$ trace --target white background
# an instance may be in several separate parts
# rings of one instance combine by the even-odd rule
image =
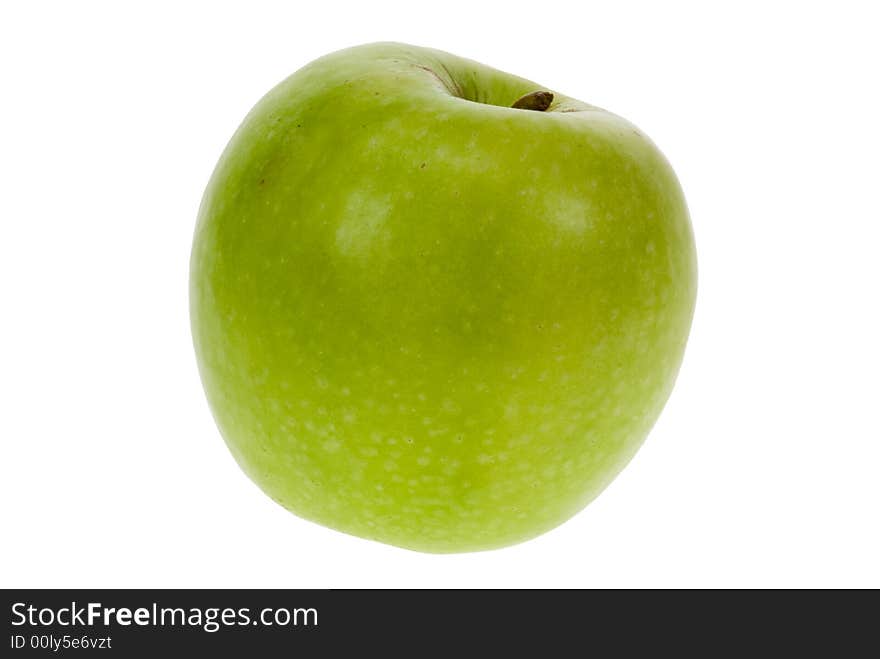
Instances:
[[[645,3],[371,2],[109,3],[9,3],[0,10],[0,314],[0,535],[0,587],[533,587],[880,586],[880,433],[878,429],[880,306],[880,160],[877,22],[868,3]],[[340,48],[376,40],[398,40],[447,50],[529,78],[625,116],[645,130],[665,152],[682,180],[693,218],[700,262],[699,300],[688,351],[674,395],[639,455],[599,499],[563,527],[525,544],[489,553],[443,556],[423,555],[353,538],[298,519],[271,502],[238,469],[215,428],[198,379],[189,331],[187,285],[190,243],[200,196],[221,150],[247,111],[269,88],[313,58]]]

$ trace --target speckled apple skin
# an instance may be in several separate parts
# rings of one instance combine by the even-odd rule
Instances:
[[[277,86],[253,108],[226,148],[204,194],[193,243],[190,286],[192,330],[200,372],[211,408],[227,445],[242,468],[270,497],[299,516],[351,534],[429,553],[494,549],[532,538],[565,521],[596,497],[635,454],[670,394],[685,348],[697,292],[695,247],[683,193],[669,164],[651,141],[623,118],[558,94],[548,112],[508,108],[519,96],[545,87],[439,51],[386,42],[344,50],[313,62]]]

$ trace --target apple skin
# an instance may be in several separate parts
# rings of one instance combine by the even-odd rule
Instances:
[[[344,50],[312,62],[270,91],[247,116],[220,159],[202,200],[192,249],[190,290],[192,330],[201,377],[218,426],[235,459],[254,482],[287,510],[333,529],[415,550],[440,553],[493,549],[535,537],[571,517],[597,496],[636,453],[670,394],[685,348],[696,297],[696,257],[690,220],[679,182],[659,149],[633,125],[613,114],[556,93],[547,112],[510,108],[517,98],[542,86],[444,52],[394,43],[377,43]]]

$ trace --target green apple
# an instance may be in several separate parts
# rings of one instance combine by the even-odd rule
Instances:
[[[191,260],[191,316],[196,354],[207,397],[225,441],[243,470],[274,500],[300,516],[344,532],[420,551],[451,552],[493,549],[535,537],[570,518],[594,498],[633,457],[668,398],[682,359],[696,298],[696,258],[689,216],[677,178],[659,149],[633,125],[615,115],[526,80],[441,51],[382,42],[344,50],[314,61],[271,90],[246,117],[217,164],[200,207]]]

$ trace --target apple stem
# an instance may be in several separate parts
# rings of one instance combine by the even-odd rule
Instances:
[[[534,91],[521,97],[514,102],[511,107],[515,109],[520,109],[538,111],[544,111],[548,109],[554,99],[554,95],[550,92],[546,91]]]

